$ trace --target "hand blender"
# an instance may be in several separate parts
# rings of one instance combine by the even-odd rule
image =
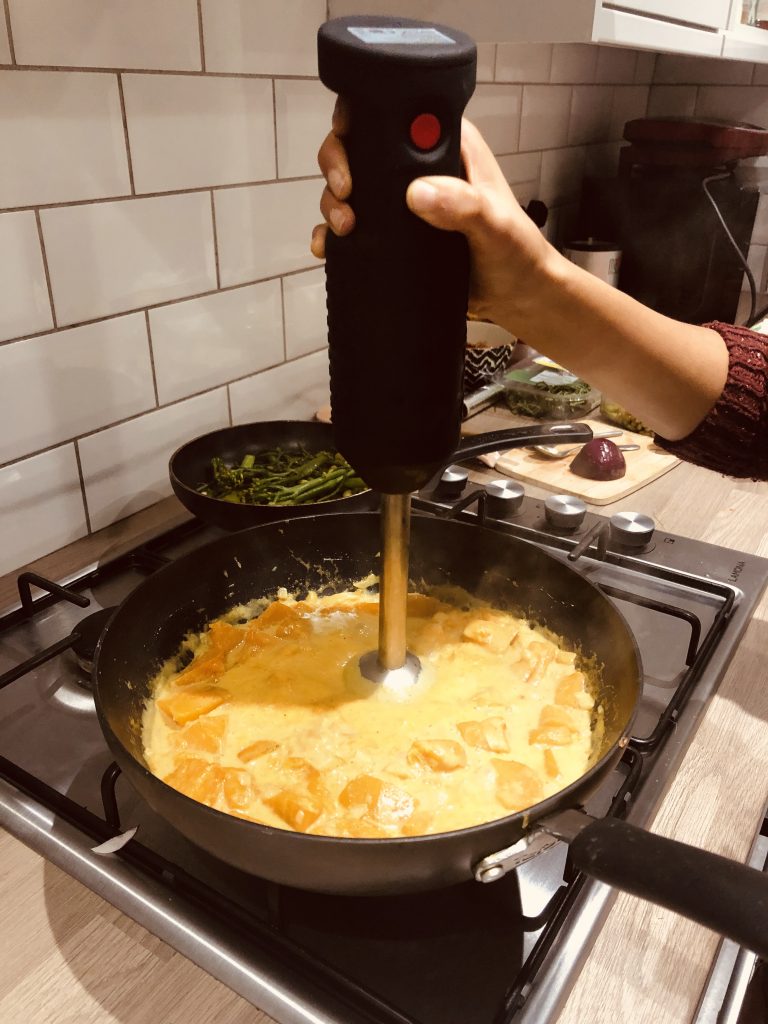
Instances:
[[[419,672],[419,661],[405,649],[410,493],[425,485],[449,460],[460,435],[469,263],[465,237],[433,228],[408,211],[404,195],[411,180],[424,175],[461,176],[460,138],[462,113],[475,87],[476,47],[468,35],[442,26],[399,18],[360,16],[330,20],[318,30],[319,75],[325,86],[344,97],[349,109],[349,132],[345,139],[351,172],[356,225],[351,235],[339,239],[329,231],[326,244],[326,269],[332,420],[336,446],[367,484],[382,494],[379,649],[360,660],[364,676],[380,682],[397,672],[411,679]]]

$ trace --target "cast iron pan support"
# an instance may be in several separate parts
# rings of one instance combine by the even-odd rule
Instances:
[[[692,919],[758,954],[764,960],[768,960],[768,874],[712,853],[649,832],[617,818],[595,819],[577,809],[567,809],[539,820],[534,828],[515,845],[485,858],[474,867],[475,878],[482,882],[492,882],[562,840],[569,843],[573,866],[592,878]]]

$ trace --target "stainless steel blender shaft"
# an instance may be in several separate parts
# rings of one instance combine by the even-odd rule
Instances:
[[[371,652],[360,659],[361,673],[371,681],[384,682],[395,674],[413,679],[419,674],[420,661],[406,650],[406,630],[411,498],[409,494],[383,494],[381,508],[381,542],[379,628],[379,640],[378,653]]]

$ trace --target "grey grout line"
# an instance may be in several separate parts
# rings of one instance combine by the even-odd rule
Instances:
[[[288,184],[313,180],[322,181],[321,175],[314,174],[291,177],[277,178],[227,184],[213,184],[192,188],[174,189],[152,192],[141,192],[134,194],[121,194],[44,204],[32,204],[1,208],[0,212],[19,212],[32,209],[57,209],[91,205],[98,205],[111,202],[124,202],[143,199],[203,193],[209,191],[223,191],[242,188],[249,188],[280,184]]]
[[[243,288],[257,284],[305,273],[322,265],[321,261],[316,260],[314,264],[262,278],[254,279],[206,291],[140,307],[133,308],[73,323],[57,325],[55,330],[45,330],[0,341],[0,347],[17,343],[51,334],[107,321],[124,316],[133,315],[148,310],[163,308],[181,303]]]
[[[229,397],[229,388],[231,384],[237,383],[289,364],[295,363],[323,351],[324,346],[311,352],[273,364],[257,371],[247,373],[228,381],[211,386],[165,403],[156,408],[150,408],[86,432],[66,437],[42,448],[28,452],[0,464],[0,470],[72,443],[76,443],[114,428],[205,395],[224,389]]]
[[[279,181],[279,164],[278,143],[277,122],[276,99],[276,84],[273,78],[272,85],[272,99],[273,121],[274,154],[275,158],[275,171],[276,177]]]
[[[86,491],[79,447],[78,440],[75,438],[73,442],[83,505],[87,531],[89,535],[93,532],[91,524]]]
[[[156,407],[160,407],[159,395],[158,388],[154,354],[149,313],[148,309],[144,309],[145,318],[145,322],[151,368]]]
[[[211,188],[210,192],[211,214],[215,265],[217,289],[222,291],[219,254],[214,197],[213,192]]]
[[[117,80],[122,121],[123,127],[130,187],[132,195],[135,197],[136,193],[133,166],[131,154],[127,117],[122,79],[121,74],[117,74]]]
[[[53,326],[54,331],[58,329],[58,326],[51,281],[40,214],[39,210],[34,210],[41,252],[43,266],[50,306]],[[44,332],[37,332],[43,334],[52,332],[48,331]]]
[[[31,64],[21,64],[5,65],[10,69],[21,71],[39,71],[77,73],[157,75],[166,75],[192,77],[238,78],[267,80],[276,77],[289,80],[303,80],[320,81],[317,75],[296,74],[282,73],[276,76],[272,73],[263,73],[230,71],[220,72],[191,69],[172,69],[90,66]]]
[[[202,0],[197,0],[197,12],[200,50],[201,70],[205,73],[206,67],[203,24],[202,4]]]
[[[13,40],[10,11],[9,0],[3,0],[5,22],[6,24],[11,61],[13,65],[16,65],[15,46]]]
[[[285,312],[285,306],[284,283],[281,276],[280,283],[281,307],[282,335],[283,339],[283,356],[284,360],[287,360],[287,334]]]

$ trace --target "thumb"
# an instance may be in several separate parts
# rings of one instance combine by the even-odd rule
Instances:
[[[462,179],[451,177],[434,176],[417,179],[410,184],[406,193],[406,201],[410,210],[431,225],[437,228],[461,232],[470,237],[476,229],[482,214],[483,205],[482,198],[475,187]]]

